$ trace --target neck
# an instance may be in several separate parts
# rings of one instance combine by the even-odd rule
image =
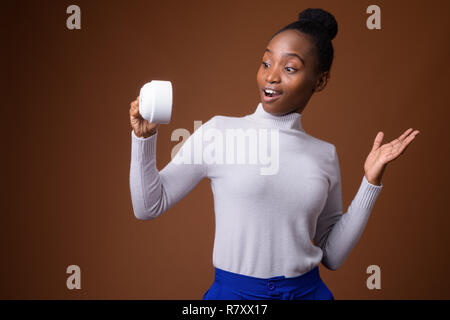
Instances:
[[[265,110],[261,102],[257,106],[256,110],[251,114],[247,116],[251,119],[268,125],[274,128],[292,129],[305,132],[304,131],[301,120],[302,116],[299,112],[292,112],[284,115],[278,116],[270,113]]]

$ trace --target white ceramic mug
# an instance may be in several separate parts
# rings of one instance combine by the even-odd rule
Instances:
[[[144,119],[152,123],[166,124],[170,122],[172,110],[172,85],[170,81],[154,80],[147,83],[140,89],[139,104],[139,112]]]

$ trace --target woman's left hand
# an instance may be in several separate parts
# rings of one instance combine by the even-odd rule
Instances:
[[[364,166],[365,176],[369,183],[376,185],[380,185],[382,176],[388,163],[391,162],[400,156],[405,151],[407,147],[419,132],[418,130],[413,131],[413,129],[409,128],[398,138],[388,143],[381,145],[384,135],[384,133],[380,131],[375,138],[374,144],[372,149],[365,162]]]

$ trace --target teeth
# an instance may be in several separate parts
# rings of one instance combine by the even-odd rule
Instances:
[[[265,92],[269,94],[273,94],[277,92],[276,91],[269,89],[265,89]]]

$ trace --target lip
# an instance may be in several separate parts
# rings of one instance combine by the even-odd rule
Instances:
[[[268,89],[279,92],[279,93],[283,93],[283,91],[281,90],[276,89],[278,88],[267,86],[269,87],[263,87],[262,90],[267,89]]]
[[[270,88],[266,87],[262,89],[262,93],[263,101],[266,102],[271,102],[278,99],[282,96],[283,92],[273,89],[271,90],[274,90],[280,92],[279,94],[273,97],[269,97],[265,95],[264,90],[265,89],[272,89]]]

